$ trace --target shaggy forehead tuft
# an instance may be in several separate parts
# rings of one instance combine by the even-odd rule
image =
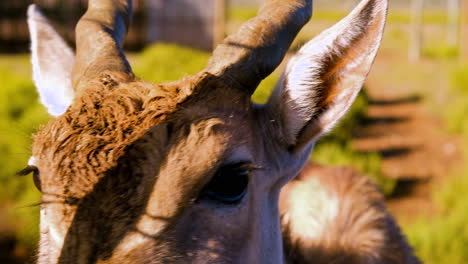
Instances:
[[[43,166],[50,168],[55,168],[59,171],[49,172],[49,174],[60,175],[72,175],[76,178],[90,177],[94,175],[98,176],[115,166],[118,160],[130,145],[143,136],[153,127],[160,125],[179,109],[184,109],[181,103],[193,101],[200,96],[204,100],[208,97],[205,93],[212,94],[215,90],[224,89],[223,84],[214,76],[204,73],[178,81],[164,84],[151,84],[137,80],[131,75],[109,72],[104,72],[98,79],[89,83],[88,88],[82,91],[74,102],[62,116],[52,120],[41,130],[36,134],[33,149],[34,156],[51,163]]]
[[[33,148],[34,156],[47,160],[54,161],[54,168],[68,168],[73,163],[79,162],[88,168],[77,169],[76,173],[80,173],[81,169],[106,170],[113,165],[122,154],[125,148],[143,135],[152,127],[157,125],[166,120],[169,115],[174,112],[179,104],[185,101],[187,97],[195,91],[206,75],[199,75],[176,82],[158,85],[151,84],[137,80],[133,76],[110,72],[104,72],[99,78],[88,84],[88,88],[83,90],[64,114],[57,118],[52,120],[36,134]],[[75,168],[79,164],[73,164]],[[88,174],[89,170],[85,170]]]

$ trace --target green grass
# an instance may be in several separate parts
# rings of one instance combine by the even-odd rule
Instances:
[[[450,82],[449,97],[449,102],[443,107],[442,112],[447,130],[451,133],[458,134],[468,134],[468,124],[467,120],[468,112],[468,63],[467,65],[456,67],[451,74]]]
[[[468,263],[468,252],[466,249],[468,245],[468,204],[464,198],[464,194],[468,193],[468,167],[465,167],[453,175],[451,180],[443,186],[440,190],[436,190],[434,196],[441,211],[442,212],[428,219],[422,219],[404,227],[410,242],[414,247],[418,256],[427,264],[450,263]]]
[[[38,104],[38,98],[31,80],[29,68],[29,56],[1,56],[0,63],[0,77],[2,81],[0,85],[0,189],[8,191],[0,191],[0,207],[4,208],[6,216],[3,224],[15,229],[21,244],[29,246],[37,239],[38,221],[38,208],[27,206],[40,201],[39,193],[33,185],[32,181],[29,177],[23,178],[16,177],[15,173],[26,166],[30,153],[31,135],[39,126],[47,121],[48,117],[43,107]]]
[[[455,94],[463,97],[468,98],[468,64],[467,64],[456,67],[452,72],[451,77],[451,91]]]
[[[468,65],[455,68],[451,74],[451,87],[448,92],[450,97],[449,103],[438,108],[443,114],[445,123],[449,132],[460,135],[465,143],[460,148],[464,153],[464,166],[451,173],[447,172],[448,181],[441,185],[434,186],[433,197],[438,207],[439,212],[430,218],[422,219],[414,223],[403,226],[411,243],[414,247],[418,256],[427,264],[448,263],[468,263],[468,220],[468,204],[464,196],[468,191],[468,148],[468,127],[467,123],[468,109]]]
[[[192,74],[202,70],[206,64],[210,56],[210,53],[185,47],[181,47],[173,44],[159,44],[147,47],[144,51],[137,55],[133,65],[134,71],[136,75],[145,80],[153,82],[160,82],[176,80],[184,76]]]
[[[425,57],[435,59],[455,59],[459,56],[459,51],[457,47],[451,46],[445,44],[433,45],[435,44],[422,48],[422,55]]]

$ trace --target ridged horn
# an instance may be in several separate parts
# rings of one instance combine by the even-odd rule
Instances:
[[[251,19],[243,24],[238,31],[228,37],[214,50],[213,55],[209,61],[205,71],[220,77],[230,84],[238,86],[242,89],[251,94],[262,80],[266,77],[280,64],[293,40],[299,31],[310,18],[312,13],[312,0],[268,0],[260,9],[256,17]]]
[[[108,70],[113,71],[131,73],[131,68],[122,50],[124,40],[132,15],[132,0],[89,0],[88,7],[86,12],[79,21],[76,27],[76,45],[77,49],[76,60],[73,71],[72,80],[74,89],[78,90],[88,82],[104,71]]]

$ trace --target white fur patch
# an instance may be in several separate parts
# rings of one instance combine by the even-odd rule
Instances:
[[[322,237],[329,226],[333,223],[339,212],[340,206],[340,200],[335,196],[331,194],[320,184],[318,180],[312,179],[305,182],[301,182],[294,186],[294,190],[291,194],[289,201],[292,205],[283,219],[290,229],[292,237],[300,237],[301,239],[314,240]]]
[[[48,225],[49,230],[49,234],[54,244],[59,245],[63,245],[64,240],[64,236],[58,232],[56,228],[55,229],[52,225]]]

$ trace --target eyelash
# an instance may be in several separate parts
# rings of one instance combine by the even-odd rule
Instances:
[[[18,176],[26,176],[32,173],[33,173],[33,180],[36,187],[39,191],[43,191],[41,189],[41,183],[39,170],[36,166],[30,165],[29,165],[20,171],[15,174]]]
[[[211,181],[205,186],[205,190],[202,192],[202,196],[209,197],[215,200],[219,200],[225,203],[236,203],[240,201],[245,194],[250,178],[252,171],[257,170],[262,168],[254,165],[249,162],[237,162],[239,163],[229,164],[221,167]],[[236,173],[239,178],[235,179],[238,181],[244,180],[239,184],[242,186],[235,186],[243,189],[243,193],[241,193],[237,196],[229,200],[228,194],[225,193],[220,196],[216,194],[216,191],[224,192],[229,191],[217,178],[224,177],[232,183],[233,179],[229,179],[228,175],[229,177]],[[39,191],[42,191],[40,175],[39,170],[36,166],[28,165],[23,169],[15,174],[21,176],[26,176],[32,173],[33,175],[33,180],[36,187]],[[210,187],[214,189],[210,191]],[[239,177],[245,177],[243,179]],[[225,195],[223,199],[222,195]]]
[[[200,194],[200,199],[206,199],[226,204],[236,204],[242,201],[243,197],[246,195],[252,172],[260,167],[255,166],[248,162],[237,162],[239,163],[230,164],[223,166],[219,169],[207,185],[203,189]]]

